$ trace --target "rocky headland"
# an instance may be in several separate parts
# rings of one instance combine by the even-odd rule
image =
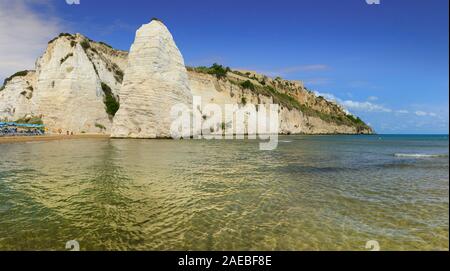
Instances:
[[[338,104],[316,95],[305,87],[301,81],[291,81],[280,78],[273,78],[250,71],[238,71],[216,64],[210,67],[186,67],[181,53],[177,47],[171,34],[165,25],[159,19],[144,25],[136,32],[136,38],[129,52],[114,49],[106,43],[94,41],[80,34],[71,34],[63,33],[49,43],[45,53],[36,62],[35,70],[19,72],[6,79],[0,90],[0,121],[14,121],[30,123],[44,123],[49,134],[56,134],[70,132],[76,134],[105,134],[123,138],[163,138],[170,137],[170,108],[177,103],[192,104],[192,96],[200,96],[205,103],[228,104],[279,104],[280,134],[370,134],[374,131],[359,118],[350,114]]]

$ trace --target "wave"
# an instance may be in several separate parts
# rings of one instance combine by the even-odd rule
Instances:
[[[448,157],[448,154],[423,154],[405,153],[398,153],[394,154],[395,157],[412,158],[443,158]]]

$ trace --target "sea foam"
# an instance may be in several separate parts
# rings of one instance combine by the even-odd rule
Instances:
[[[424,154],[406,153],[397,153],[393,155],[396,157],[413,158],[441,158],[448,157],[448,154]]]

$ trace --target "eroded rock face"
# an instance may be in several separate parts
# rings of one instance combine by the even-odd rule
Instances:
[[[34,71],[27,71],[26,75],[16,76],[12,78],[4,87],[4,89],[0,91],[0,121],[3,120],[8,121],[17,120],[22,118],[33,113],[32,110],[33,104],[32,100],[34,93],[34,87],[35,83],[36,75]]]
[[[60,39],[52,43],[49,48],[43,56],[38,60],[37,69],[37,81],[36,86],[37,90],[35,95],[36,111],[42,114],[45,125],[49,128],[52,133],[57,133],[59,130],[64,132],[68,131],[76,133],[84,132],[88,133],[96,131],[95,123],[107,126],[110,122],[104,108],[103,95],[100,82],[93,65],[86,54],[79,42],[72,47],[70,43]]]
[[[198,96],[202,98],[203,106],[208,103],[214,103],[220,105],[223,111],[225,104],[242,104],[242,100],[245,99],[246,103],[255,105],[259,104],[266,105],[267,109],[269,104],[275,103],[272,97],[260,94],[254,91],[244,88],[238,84],[231,82],[241,82],[250,79],[246,77],[238,77],[230,73],[227,76],[226,80],[219,80],[214,76],[193,71],[189,71],[189,75],[191,90],[194,96]],[[309,116],[297,109],[290,109],[279,103],[279,134],[370,134],[374,132],[369,128],[360,129],[355,125],[349,125],[337,124],[329,121],[325,121],[318,117]],[[313,105],[318,105],[315,109],[319,109],[323,112],[333,112],[330,114],[345,114],[338,106],[327,104],[320,106],[320,102],[325,102],[312,94],[301,90],[298,94],[309,99]],[[212,127],[220,127],[222,123],[217,123]],[[283,86],[289,81],[282,81]],[[302,84],[298,84],[298,88],[302,88]],[[292,87],[297,88],[297,84]],[[253,84],[257,84],[256,80]]]
[[[167,28],[159,21],[155,20],[139,29],[130,53],[114,49],[105,43],[92,41],[81,35],[62,34],[50,42],[45,53],[37,62],[36,71],[20,72],[8,79],[6,84],[0,88],[0,120],[14,121],[30,116],[41,117],[49,133],[70,132],[79,133],[110,134],[114,137],[133,138],[166,138],[171,136],[170,129],[172,121],[170,113],[172,106],[181,103],[192,109],[193,95],[202,97],[203,106],[209,103],[220,104],[223,110],[224,104],[266,104],[279,103],[279,130],[281,134],[339,134],[374,133],[369,126],[348,121],[345,110],[338,105],[318,96],[304,87],[302,82],[289,81],[278,78],[273,79],[255,72],[243,71],[230,71],[222,78],[193,69],[186,71],[183,58]],[[274,90],[280,95],[287,95],[296,100],[300,105],[320,113],[316,114],[290,106],[274,96]],[[110,108],[106,106],[107,97],[116,99],[115,110],[120,97],[120,108],[113,119]],[[271,87],[273,91],[259,91],[246,88],[241,84],[249,80],[253,85],[261,87]],[[221,120],[210,127],[222,127],[226,120]],[[335,122],[333,118],[347,120]]]
[[[39,58],[36,64],[36,71],[29,71],[26,76],[16,76],[9,80],[0,93],[0,119],[6,119],[10,121],[15,121],[22,118],[26,115],[41,117],[49,133],[64,133],[68,132],[79,133],[109,133],[111,128],[113,115],[107,113],[105,102],[105,92],[102,86],[107,86],[112,96],[117,99],[123,78],[123,70],[127,62],[127,53],[112,49],[106,44],[94,42],[79,34],[74,35],[62,34],[50,42],[43,56]]]
[[[164,24],[154,19],[151,23],[144,25],[137,31],[135,40],[130,51],[125,75],[120,94],[121,106],[114,119],[112,131],[112,137],[147,138],[169,138],[172,119],[170,113],[172,106],[181,103],[185,104],[190,108],[192,104],[192,96],[190,90],[188,77],[183,58],[175,43],[171,34]]]

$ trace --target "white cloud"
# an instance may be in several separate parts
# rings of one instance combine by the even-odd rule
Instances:
[[[377,101],[378,99],[379,98],[375,96],[372,96],[368,97],[368,100],[371,101]]]
[[[329,101],[336,102],[336,103],[340,101],[340,99],[339,99],[332,94],[330,93],[321,93],[317,91],[314,91],[314,93],[316,96],[320,96],[325,98],[325,99]]]
[[[347,101],[341,101],[342,105],[350,110],[364,111],[369,112],[383,112],[388,113],[392,112],[392,110],[381,105],[375,104],[367,101],[365,102],[361,102],[349,100],[345,100]]]
[[[0,0],[0,78],[4,78],[20,70],[33,69],[36,60],[43,52],[47,46],[47,42],[61,32],[61,21],[47,13],[45,17],[40,16],[32,10],[31,5],[40,5],[41,8],[50,9],[50,1],[22,0],[17,0],[13,1],[5,0]]]
[[[381,105],[377,104],[367,101],[362,102],[358,101],[348,100],[343,100],[336,97],[333,94],[327,93],[314,92],[317,96],[321,96],[328,100],[336,103],[339,104],[344,107],[348,110],[352,111],[352,110],[356,111],[373,112],[379,112],[388,113],[392,112],[392,110]]]
[[[330,93],[325,93],[315,92],[316,96],[321,96],[330,101],[340,105],[347,114],[355,113],[357,116],[365,112],[365,117],[370,120],[370,126],[381,132],[397,133],[398,132],[419,133],[442,133],[448,130],[448,107],[439,109],[435,106],[430,110],[424,109],[425,107],[407,110],[403,109],[395,109],[388,108],[383,105],[374,103],[370,101],[365,101],[343,100]],[[425,117],[430,117],[435,118],[431,121]],[[411,105],[412,109],[417,106]],[[432,109],[436,112],[431,112]]]
[[[417,111],[414,113],[418,116],[425,116],[428,114],[426,112],[422,111]]]
[[[315,95],[324,97],[326,99],[339,105],[349,114],[363,115],[366,121],[370,121],[370,126],[375,128],[378,132],[385,133],[396,133],[400,132],[405,133],[446,133],[448,130],[448,105],[444,106],[430,105],[417,105],[413,104],[407,109],[392,109],[380,104],[369,100],[365,101],[355,101],[352,99],[341,99],[330,93],[323,93],[315,91]],[[431,122],[429,118],[433,118]]]
[[[424,117],[425,116],[433,117],[437,117],[437,114],[432,112],[418,111],[417,111],[414,113],[418,116]]]

